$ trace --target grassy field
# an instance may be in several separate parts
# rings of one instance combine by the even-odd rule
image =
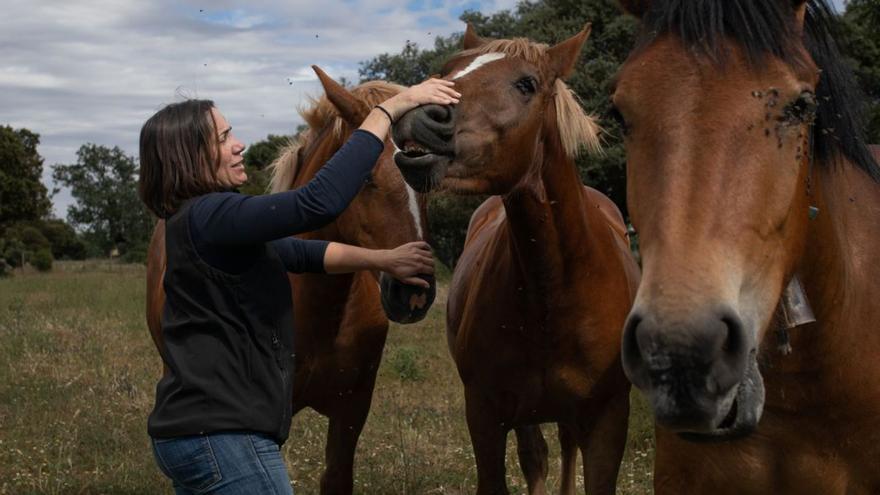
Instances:
[[[146,418],[152,406],[154,389],[161,367],[144,323],[144,267],[100,262],[58,263],[50,274],[20,274],[0,281],[0,494],[102,494],[171,493],[170,486],[154,465],[146,431]],[[370,415],[357,451],[356,492],[366,494],[473,494],[476,480],[474,462],[464,418],[462,390],[446,347],[443,323],[445,285],[441,285],[437,302],[425,321],[407,327],[393,326],[389,336]],[[322,466],[326,419],[307,410],[294,418],[291,438],[282,448],[298,494],[316,494]],[[652,425],[643,401],[634,393],[629,442],[619,481],[619,494],[651,494],[650,477],[653,453]],[[525,483],[517,467],[513,434],[508,442],[508,483],[512,493],[525,493]],[[559,467],[555,427],[545,424],[544,431],[551,450],[550,492],[556,492]]]

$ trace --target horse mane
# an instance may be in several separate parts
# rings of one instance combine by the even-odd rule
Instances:
[[[343,140],[346,136],[346,124],[333,103],[328,100],[325,94],[318,99],[310,98],[311,104],[308,108],[300,108],[299,113],[309,127],[306,131],[301,133],[282,149],[279,155],[270,166],[271,176],[269,188],[272,193],[285,191],[291,188],[300,166],[301,152],[329,130],[329,137],[341,146]],[[383,81],[376,80],[365,82],[350,90],[355,97],[371,108],[381,103],[402,91],[405,87]]]
[[[722,69],[728,54],[725,41],[734,40],[743,51],[749,64],[757,69],[768,56],[776,57],[792,67],[799,68],[808,64],[807,53],[822,71],[816,93],[819,102],[813,142],[813,154],[821,162],[836,163],[842,156],[880,183],[880,169],[867,146],[863,113],[864,97],[850,69],[845,64],[834,39],[838,31],[839,20],[826,0],[808,0],[803,31],[795,22],[794,9],[790,1],[768,0],[704,0],[698,1],[654,0],[642,18],[642,31],[635,53],[643,49],[659,36],[666,34],[676,35],[697,55],[703,55]]]
[[[561,141],[566,155],[573,158],[585,147],[588,151],[597,153],[601,151],[601,144],[600,135],[603,131],[595,118],[586,113],[575,93],[560,79],[556,79],[553,84],[554,98],[557,116],[557,125]],[[547,55],[548,45],[531,41],[524,38],[490,40],[478,47],[460,52],[456,58],[474,55],[479,55],[491,53],[502,53],[512,58],[520,59],[545,71],[548,64]]]

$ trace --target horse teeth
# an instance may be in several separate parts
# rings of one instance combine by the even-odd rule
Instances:
[[[426,149],[420,146],[414,145],[407,145],[405,148],[405,152],[410,153],[414,152],[421,153],[427,153]]]

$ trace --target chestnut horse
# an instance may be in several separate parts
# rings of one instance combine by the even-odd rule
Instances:
[[[644,276],[625,329],[622,353],[626,373],[650,401],[658,425],[654,484],[657,495],[689,493],[734,494],[880,494],[880,306],[877,302],[880,266],[874,258],[880,239],[880,168],[862,136],[854,84],[832,39],[834,16],[825,0],[704,0],[696,3],[661,0],[623,1],[624,8],[641,18],[643,38],[619,71],[612,100],[625,131],[628,166],[628,204],[639,238]],[[776,311],[793,297],[804,305],[804,290],[816,320],[793,328]]]
[[[464,50],[451,58],[443,70],[444,77],[455,81],[462,102],[454,107],[424,106],[405,114],[393,128],[394,143],[402,149],[394,157],[406,180],[419,191],[440,185],[461,193],[497,194],[482,204],[472,216],[463,253],[459,259],[449,291],[447,318],[449,346],[465,389],[466,417],[477,463],[479,494],[505,494],[505,446],[509,429],[516,431],[520,463],[532,494],[546,493],[547,449],[539,423],[557,422],[562,446],[562,493],[574,493],[577,449],[582,451],[587,492],[591,494],[613,494],[626,438],[630,387],[622,370],[619,351],[621,331],[636,290],[639,271],[630,253],[621,214],[611,201],[596,190],[583,186],[573,159],[583,144],[597,152],[599,126],[586,115],[563,80],[574,68],[590,28],[551,48],[524,40],[483,40],[469,26],[464,38]]]
[[[329,418],[325,457],[326,467],[321,479],[321,494],[352,494],[354,456],[357,442],[368,415],[377,372],[388,330],[388,318],[405,324],[421,320],[434,300],[434,278],[428,277],[432,287],[427,290],[403,284],[384,274],[359,272],[345,275],[291,274],[294,314],[294,349],[296,353],[293,405],[294,414],[307,406]],[[299,237],[330,240],[371,248],[384,249],[426,238],[425,200],[406,185],[392,161],[393,148],[389,140],[368,181],[349,207],[331,224]],[[371,107],[398,93],[401,87],[378,81],[365,83],[348,92],[316,68],[327,95],[302,114],[309,127],[305,135],[285,149],[273,165],[272,190],[278,192],[302,186],[310,180],[361,123]],[[164,225],[161,221],[155,230],[149,253],[147,303],[149,327],[157,347],[161,348],[160,318],[164,299],[162,276],[165,264]]]

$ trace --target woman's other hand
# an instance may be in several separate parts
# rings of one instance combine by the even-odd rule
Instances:
[[[416,275],[434,273],[434,262],[430,247],[426,242],[418,241],[404,244],[396,248],[384,251],[384,260],[380,269],[404,283],[428,288],[431,284]]]

